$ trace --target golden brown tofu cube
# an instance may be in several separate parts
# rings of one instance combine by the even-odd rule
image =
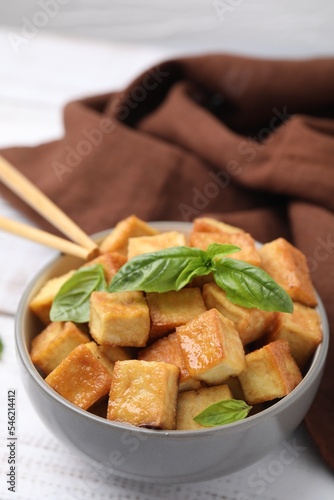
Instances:
[[[206,250],[209,245],[213,243],[226,244],[232,244],[238,246],[242,250],[229,255],[228,257],[244,261],[256,266],[260,266],[261,260],[258,250],[256,249],[254,239],[248,233],[242,232],[237,233],[229,232],[224,233],[222,232],[202,232],[192,231],[189,237],[189,242],[190,246]]]
[[[32,312],[41,320],[44,325],[48,325],[50,322],[50,318],[49,316],[52,304],[55,297],[62,285],[76,272],[72,270],[67,273],[61,276],[49,279],[42,287],[30,303],[29,306]]]
[[[116,252],[112,252],[110,253],[105,253],[86,263],[83,267],[91,266],[97,264],[102,264],[106,281],[109,283],[114,276],[118,271],[127,261],[126,256]]]
[[[102,347],[98,345],[93,341],[88,343],[87,342],[86,346],[91,352],[100,362],[108,371],[111,375],[113,372],[114,366],[114,362],[111,361],[103,352],[101,348]]]
[[[317,301],[314,289],[311,280],[306,258],[302,252],[283,238],[279,238],[262,246],[259,252],[261,256],[263,269],[280,285],[283,287],[293,300],[304,304],[311,307],[316,305]]]
[[[175,429],[176,408],[178,389],[179,368],[172,364],[160,362],[138,360],[116,361],[109,397],[107,418],[114,421],[125,422],[133,425],[166,430]]]
[[[86,410],[102,399],[103,397],[107,396],[110,389],[112,376],[110,372],[96,356],[91,348],[87,347],[88,344],[82,344],[77,347],[47,376],[45,380],[53,389],[70,402],[81,408]]]
[[[290,352],[288,342],[282,339],[270,343],[261,348],[246,355],[246,370],[239,375],[239,378],[247,403],[251,405],[283,397],[290,393],[302,380],[302,375],[297,365]]]
[[[189,391],[180,393],[178,397],[176,425],[176,430],[203,430],[205,427],[197,423],[193,420],[197,415],[203,411],[209,406],[215,403],[217,403],[223,400],[232,399],[232,395],[228,386],[226,384],[217,386],[201,388],[196,391]]]
[[[292,314],[284,313],[278,313],[276,322],[273,329],[265,339],[267,343],[280,339],[284,339],[288,341],[291,353],[300,368],[302,369],[315,351],[317,347],[321,342],[323,336],[320,318],[318,311],[314,309],[298,303],[294,303],[294,310]]]
[[[134,237],[155,235],[159,232],[134,215],[133,214],[117,223],[115,227],[107,237],[103,241],[100,246],[101,252],[118,252],[124,255],[127,255],[128,249],[128,242],[129,238]]]
[[[174,332],[165,337],[154,342],[153,344],[139,352],[138,357],[140,360],[151,361],[163,361],[178,366],[180,370],[179,391],[184,391],[193,389],[197,389],[201,387],[201,382],[191,377],[185,365],[179,340],[176,332]]]
[[[208,275],[198,276],[194,277],[191,282],[189,286],[202,289],[205,284],[208,283],[214,283],[213,273],[209,273]]]
[[[252,308],[247,308],[234,304],[229,300],[228,300],[224,291],[214,283],[208,283],[203,286],[203,297],[205,304],[208,309],[215,308],[233,322],[238,332],[243,345],[246,345],[262,337],[274,322],[275,320],[275,313],[263,311]]]
[[[210,232],[217,233],[215,232],[230,233],[230,234],[237,233],[246,233],[243,229],[230,225],[218,220],[212,218],[206,217],[201,217],[199,218],[195,218],[193,222],[193,230],[196,232]]]
[[[177,328],[177,332],[186,366],[190,376],[203,381],[210,385],[218,385],[222,383],[231,376],[237,375],[245,369],[245,359],[243,347],[238,333],[232,321],[225,317],[215,309],[211,309],[184,325]]]
[[[171,231],[152,236],[145,236],[133,238],[129,238],[128,251],[128,258],[129,260],[138,255],[139,255],[177,246],[186,246],[186,241],[185,237],[182,233],[175,231]]]
[[[117,361],[131,359],[135,357],[133,352],[131,348],[116,346],[103,345],[99,345],[100,350],[104,356],[108,358],[111,362],[115,363]]]
[[[39,334],[32,340],[30,356],[32,361],[43,373],[47,375],[58,366],[65,357],[77,346],[84,343],[90,342],[89,336],[85,334],[72,322],[52,322]]]
[[[168,333],[172,332],[177,327],[186,323],[200,314],[206,311],[201,292],[199,288],[184,288],[178,291],[171,291],[163,293],[148,293],[146,297],[150,313],[151,322],[150,341],[163,336]]]
[[[149,335],[150,327],[150,323],[149,310],[143,293],[138,291],[122,292],[116,292],[112,293],[100,291],[92,292],[90,300],[90,317],[89,326],[91,335],[98,344],[104,344],[114,346],[135,346],[140,347],[145,346]]]

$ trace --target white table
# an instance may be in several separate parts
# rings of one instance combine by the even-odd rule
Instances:
[[[0,232],[0,335],[5,345],[0,367],[0,499],[35,500],[109,499],[126,500],[166,499],[175,500],[204,500],[212,498],[231,500],[312,500],[316,499],[329,500],[334,498],[334,477],[324,464],[302,426],[285,442],[266,458],[241,472],[205,483],[163,486],[138,483],[104,474],[96,467],[66,449],[44,427],[30,404],[18,374],[13,334],[14,316],[21,293],[29,280],[56,252]],[[3,29],[0,34],[0,146],[35,144],[57,137],[62,133],[62,106],[67,100],[84,95],[107,92],[123,86],[139,72],[154,63],[171,55],[172,50],[69,39],[39,33],[37,38],[15,54],[8,43],[7,30]],[[6,480],[8,452],[6,446],[7,424],[7,389],[17,389],[18,426],[17,431],[18,439],[17,492],[13,493],[7,490]],[[24,217],[0,198],[0,214],[24,221]],[[290,461],[282,460],[289,453]],[[87,72],[87,60],[91,68]]]

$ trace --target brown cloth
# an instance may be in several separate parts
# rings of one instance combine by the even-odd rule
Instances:
[[[34,148],[13,148],[4,150],[3,154],[50,197],[84,229],[90,233],[111,227],[119,220],[133,213],[146,220],[191,220],[195,217],[209,214],[244,228],[262,243],[282,235],[306,253],[315,285],[324,302],[333,332],[334,328],[333,280],[334,276],[334,59],[322,59],[291,61],[252,60],[247,58],[215,54],[167,61],[138,77],[124,92],[90,98],[68,104],[64,110],[65,136],[60,140]],[[306,418],[306,425],[326,462],[334,469],[334,346],[332,340],[324,377],[316,400]],[[2,193],[33,217],[33,213],[3,188]],[[39,218],[41,227],[48,228]]]

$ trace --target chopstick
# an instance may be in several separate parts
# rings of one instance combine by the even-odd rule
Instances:
[[[33,227],[9,219],[4,217],[0,216],[0,229],[36,242],[46,246],[48,246],[58,250],[66,254],[78,257],[84,260],[88,260],[94,257],[98,254],[98,248],[92,249],[86,248],[54,235]]]
[[[4,157],[0,156],[0,179],[3,183],[54,226],[73,241],[91,251],[96,251],[97,247],[96,243],[79,227],[58,207],[45,195],[25,177],[10,163]]]

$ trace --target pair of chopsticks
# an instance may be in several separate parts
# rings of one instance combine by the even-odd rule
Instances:
[[[96,243],[46,196],[11,164],[4,158],[0,155],[0,180],[4,184],[55,227],[68,237],[72,242],[52,234],[19,222],[0,216],[0,229],[31,240],[41,244],[58,250],[63,253],[75,256],[88,261],[99,253]]]

